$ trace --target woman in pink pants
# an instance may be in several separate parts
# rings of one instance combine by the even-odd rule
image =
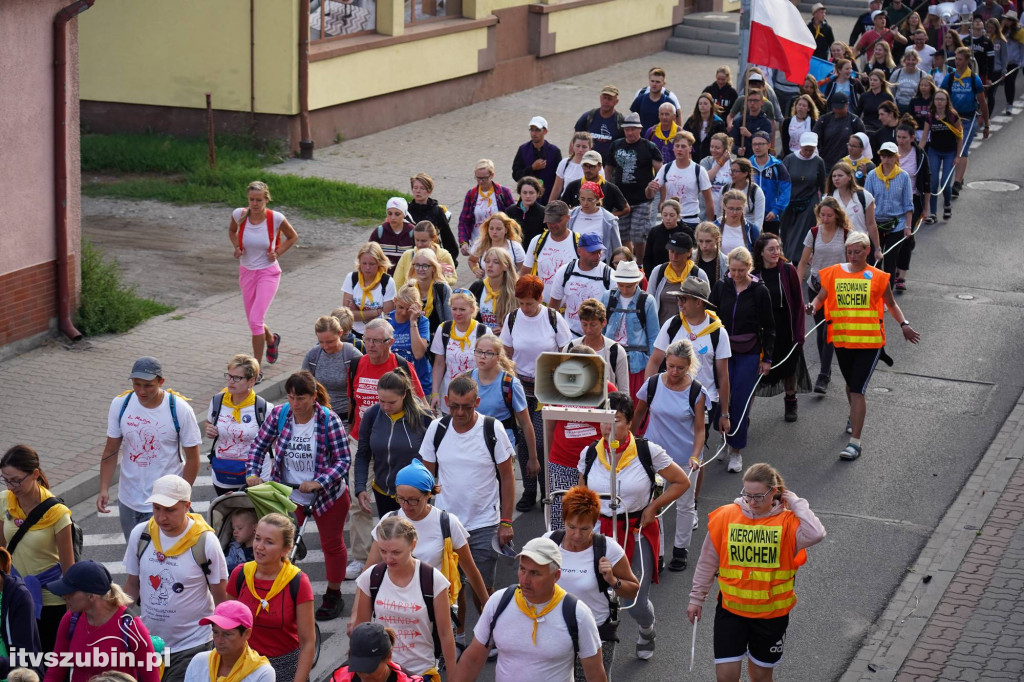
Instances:
[[[265,348],[268,364],[276,363],[281,335],[271,332],[264,319],[279,286],[281,274],[278,258],[298,241],[297,233],[283,214],[265,208],[271,199],[268,186],[264,182],[254,180],[247,188],[248,208],[234,209],[228,235],[234,248],[234,257],[239,260],[239,281],[246,315],[252,336],[253,356],[262,363]],[[256,383],[262,381],[262,372]]]

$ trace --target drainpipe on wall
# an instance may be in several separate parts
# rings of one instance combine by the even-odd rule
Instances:
[[[55,16],[53,29],[54,71],[54,159],[55,165],[54,190],[56,221],[55,229],[56,247],[58,322],[59,330],[72,341],[77,341],[83,336],[71,321],[71,287],[68,234],[67,111],[67,50],[68,22],[94,5],[95,0],[79,0],[59,11]]]
[[[312,159],[314,146],[311,136],[309,117],[308,77],[309,65],[310,4],[310,0],[299,0],[299,32],[298,79],[300,118],[300,158],[305,159]]]

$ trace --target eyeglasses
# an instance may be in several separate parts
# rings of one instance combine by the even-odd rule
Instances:
[[[413,267],[418,270],[426,270],[430,269],[434,266],[429,263],[413,263]]]
[[[491,175],[489,174],[487,175],[482,176],[478,175],[475,175],[475,179],[478,181],[485,181],[490,179]]]
[[[764,493],[759,495],[755,494],[748,493],[741,489],[740,497],[749,502],[753,502],[760,503],[770,494],[775,490],[774,486]]]
[[[372,338],[364,336],[363,340],[365,344],[372,345],[382,345],[387,343],[392,340],[390,338],[380,339]]]
[[[478,349],[474,349],[474,354],[476,357],[491,358],[497,357],[498,353],[491,351],[486,351]]]
[[[424,501],[424,497],[411,498],[407,498],[400,496],[396,495],[395,500],[401,505],[405,505],[411,507],[415,507],[419,505]]]
[[[30,475],[25,475],[20,478],[16,479],[9,479],[0,475],[0,481],[9,488],[15,488],[21,485]]]
[[[225,372],[223,376],[226,381],[230,383],[244,382],[250,378],[246,376],[241,376],[235,375]]]
[[[474,404],[462,405],[455,403],[449,403],[448,405],[449,411],[453,413],[458,412],[470,412],[475,411],[476,405]]]

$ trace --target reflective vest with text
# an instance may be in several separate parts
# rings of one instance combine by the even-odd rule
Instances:
[[[884,311],[884,295],[889,285],[889,274],[870,266],[858,273],[848,273],[841,263],[819,271],[822,288],[826,293],[824,304],[824,316],[829,321],[828,332],[828,341],[838,348],[879,348],[885,346]]]

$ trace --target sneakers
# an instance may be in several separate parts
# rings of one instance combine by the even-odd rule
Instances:
[[[326,621],[335,619],[342,615],[344,607],[344,601],[340,591],[333,591],[329,589],[324,595],[321,605],[315,613],[315,619],[319,621]]]
[[[675,572],[682,572],[687,568],[688,550],[685,548],[679,548],[673,547],[672,559],[668,566],[668,570]]]
[[[1004,110],[1003,115],[1008,116],[1012,116],[1013,114],[1012,110],[1009,107]]]
[[[658,565],[658,574],[663,573],[666,567],[664,556],[659,556]]]
[[[656,634],[652,626],[649,634],[645,634],[642,628],[639,632],[636,647],[636,654],[639,659],[644,660],[648,660],[652,658],[655,648],[655,642]]]
[[[819,374],[814,387],[814,393],[822,394],[826,394],[830,381],[830,377],[823,374]]]
[[[348,563],[345,576],[346,580],[355,580],[363,572],[365,565],[363,561],[353,559],[353,560]]]
[[[797,396],[795,395],[786,395],[784,399],[785,407],[784,420],[787,422],[796,422],[798,418],[797,408],[798,404]]]
[[[848,418],[845,430],[846,433],[852,435],[853,432],[852,427],[852,423],[850,419],[851,418]]]
[[[907,288],[905,279],[903,278],[895,277],[894,287],[895,291],[902,292],[906,291]]]
[[[839,456],[841,459],[849,461],[856,460],[862,453],[862,447],[851,442],[846,446]]]
[[[260,372],[255,383],[257,385],[261,384],[263,382],[264,378],[264,373]]]
[[[950,220],[952,214],[951,207],[952,206],[946,205],[943,210],[943,220],[947,221]]]
[[[517,510],[524,513],[530,511],[536,504],[536,492],[524,492],[520,499],[515,506]]]
[[[493,660],[497,659],[499,653],[497,648],[496,647],[492,647],[489,652],[488,655],[488,660]]]
[[[959,197],[963,185],[962,181],[954,181],[951,191],[954,199]]]
[[[936,223],[937,219],[935,215],[934,214],[930,214],[924,221],[925,224],[932,225]]]
[[[280,334],[274,333],[272,336],[272,342],[267,345],[266,352],[266,359],[269,364],[273,364],[277,362],[279,351],[279,347],[281,340]]]
[[[730,456],[727,470],[731,473],[740,473],[742,470],[742,458],[741,454],[737,452],[733,452]]]

